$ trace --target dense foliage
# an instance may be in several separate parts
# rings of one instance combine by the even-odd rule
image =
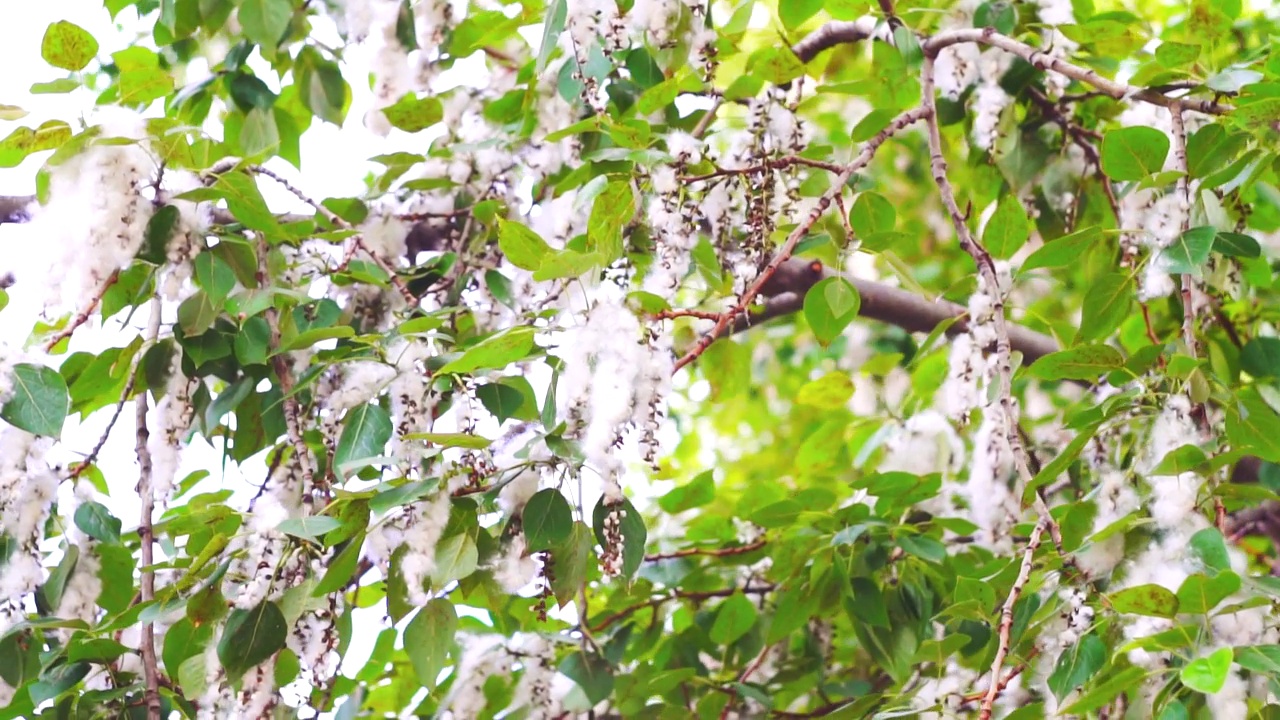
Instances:
[[[2,282],[0,319],[31,334],[0,345],[0,717],[628,717],[1271,717],[1280,707],[1280,583],[1270,575],[1280,537],[1280,314],[1273,270],[1280,257],[1280,58],[1271,46],[1280,14],[1228,1],[966,0],[105,0],[121,38],[94,37],[77,16],[51,24],[29,66],[33,111],[49,93],[83,98],[81,117],[26,124],[22,106],[1,105],[0,167],[38,159],[29,197],[0,198],[2,259],[38,250],[7,240],[11,230],[39,237],[51,270]],[[325,197],[303,137],[326,129],[386,143],[360,197]],[[105,461],[114,446],[131,447],[137,464]],[[78,427],[106,428],[88,448]]]

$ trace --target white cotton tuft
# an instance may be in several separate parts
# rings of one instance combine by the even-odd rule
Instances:
[[[410,229],[409,224],[389,214],[370,215],[360,227],[365,246],[379,257],[393,262],[406,255],[406,239]]]
[[[979,85],[973,100],[973,120],[972,133],[974,145],[985,151],[991,150],[995,142],[1000,115],[1013,99],[995,82],[985,82]]]
[[[122,139],[135,141],[116,144],[95,143],[88,146],[78,155],[52,169],[49,179],[49,203],[35,211],[32,222],[42,236],[59,246],[61,253],[52,263],[47,278],[46,307],[59,308],[80,298],[95,296],[112,274],[128,266],[142,245],[147,225],[155,209],[146,193],[157,167],[145,146],[147,131],[144,119],[135,112],[117,108],[103,108],[97,114],[101,129],[100,140]]]
[[[512,538],[493,565],[494,579],[509,593],[517,593],[528,586],[539,576],[540,564],[536,559],[527,554],[526,538],[522,534]]]

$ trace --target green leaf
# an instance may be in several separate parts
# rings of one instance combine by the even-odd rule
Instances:
[[[1203,450],[1195,445],[1185,444],[1169,452],[1149,474],[1156,476],[1167,475],[1177,475],[1184,472],[1193,471],[1203,465],[1208,459]]]
[[[315,542],[319,542],[320,536],[341,527],[341,522],[334,517],[314,515],[287,519],[281,522],[276,529],[283,533]]]
[[[755,625],[758,615],[757,607],[743,594],[739,592],[730,596],[720,605],[714,622],[709,632],[710,639],[718,645],[729,645],[735,642],[747,633]]]
[[[230,678],[238,678],[249,669],[265,661],[285,646],[288,629],[284,615],[274,602],[264,601],[250,610],[234,609],[228,617],[217,648],[218,659]]]
[[[1072,691],[1082,686],[1100,670],[1106,662],[1107,654],[1107,647],[1098,636],[1092,633],[1083,637],[1076,643],[1062,652],[1059,656],[1054,669],[1048,680],[1048,686],[1060,703]]]
[[[1280,417],[1268,406],[1255,389],[1250,388],[1240,392],[1236,403],[1227,404],[1226,433],[1234,449],[1246,450],[1271,462],[1280,462]]]
[[[1204,657],[1197,658],[1184,665],[1179,673],[1179,677],[1183,684],[1193,690],[1208,694],[1213,694],[1221,690],[1229,673],[1234,653],[1231,647],[1223,647]]]
[[[68,21],[58,21],[49,25],[44,35],[41,46],[41,55],[46,62],[55,67],[75,72],[82,70],[97,53],[99,45],[95,38],[84,29]]]
[[[408,133],[417,133],[430,127],[443,120],[443,106],[439,98],[435,97],[418,98],[412,94],[407,94],[382,111],[391,125]]]
[[[983,242],[987,250],[996,257],[1003,258],[1010,257],[1025,244],[1030,235],[1030,222],[1022,202],[1015,194],[1009,193],[1002,197],[987,224],[983,236]]]
[[[196,281],[209,297],[211,302],[218,306],[222,305],[236,285],[236,276],[231,267],[220,257],[210,252],[202,252],[196,256],[192,262]]]
[[[535,328],[522,326],[512,328],[490,337],[465,351],[462,356],[448,363],[438,370],[438,374],[465,374],[481,369],[501,369],[510,363],[528,356],[534,345]]]
[[[1166,133],[1151,127],[1137,126],[1112,130],[1104,134],[1101,151],[1101,163],[1104,173],[1114,181],[1139,181],[1162,169],[1170,147],[1170,141]]]
[[[59,437],[69,409],[70,397],[66,383],[60,374],[49,367],[26,363],[13,365],[12,372],[13,393],[0,410],[0,417],[14,426],[36,435]]]
[[[529,499],[522,512],[522,527],[524,531],[528,550],[535,552],[551,549],[569,540],[574,524],[572,510],[560,491],[553,488],[547,488],[537,492]]]
[[[580,521],[576,521],[573,526],[569,539],[551,551],[551,586],[558,603],[561,607],[576,595],[585,582],[594,544],[593,531]]]
[[[555,279],[579,277],[605,264],[604,255],[596,252],[588,253],[582,253],[571,250],[564,250],[547,256],[533,276],[535,280],[540,282]]]
[[[826,0],[824,7],[834,20],[850,21],[855,20],[867,14],[869,5],[868,0]]]
[[[1119,694],[1136,688],[1146,678],[1146,670],[1140,667],[1131,666],[1111,675],[1108,679],[1082,695],[1073,703],[1069,706],[1059,710],[1059,716],[1080,715],[1109,703]]]
[[[226,200],[228,209],[237,221],[252,229],[271,234],[279,234],[280,228],[259,190],[255,181],[248,175],[240,171],[234,171],[221,174],[213,187],[218,196]]]
[[[1259,242],[1254,238],[1248,235],[1230,232],[1218,232],[1213,243],[1213,251],[1229,257],[1256,258],[1261,256],[1261,248]]]
[[[282,344],[276,354],[308,348],[326,340],[351,338],[356,335],[354,328],[346,325],[329,327],[314,327],[299,333]]]
[[[244,0],[240,5],[237,17],[246,37],[253,42],[269,50],[275,49],[288,29],[293,12],[292,3],[288,0]]]
[[[534,271],[540,267],[543,260],[554,251],[539,235],[521,223],[499,219],[499,247],[508,260],[515,266],[525,270]]]
[[[860,305],[860,298],[855,287],[842,277],[829,277],[821,280],[808,290],[804,298],[803,311],[805,316],[820,343],[825,346],[831,343],[857,315]]]
[[[460,580],[469,576],[477,569],[479,556],[475,539],[470,533],[460,532],[444,538],[436,547],[435,556],[435,566],[430,574],[434,587],[442,587],[455,580]]]
[[[489,439],[478,435],[467,433],[410,433],[403,436],[404,440],[422,440],[432,444],[444,447],[460,447],[474,449],[484,449],[493,442]]]
[[[606,544],[604,529],[604,521],[611,511],[616,511],[622,514],[619,530],[623,544],[622,563],[622,576],[631,577],[640,567],[643,562],[647,538],[647,530],[640,514],[627,498],[623,498],[622,503],[609,505],[601,498],[593,510],[593,527],[596,539],[602,547]]]
[[[246,114],[238,136],[240,150],[248,157],[268,157],[277,153],[282,146],[281,135],[273,109],[253,108]]]
[[[320,597],[341,590],[351,582],[356,572],[365,536],[363,526],[359,533],[343,548],[329,565],[320,581],[313,592],[313,596]],[[333,544],[332,534],[326,540],[326,544]]]
[[[715,484],[713,478],[713,471],[708,470],[701,473],[696,476],[686,484],[678,486],[661,497],[658,501],[659,506],[666,512],[673,514],[708,504],[714,500],[715,494]]]
[[[421,608],[404,628],[404,647],[419,683],[429,690],[434,689],[438,677],[448,663],[448,657],[452,648],[458,625],[458,618],[454,605],[444,598],[434,598]]]
[[[1199,573],[1188,576],[1183,582],[1177,593],[1180,613],[1201,614],[1207,613],[1228,597],[1240,589],[1241,581],[1239,576],[1229,570],[1220,572],[1212,577]]]
[[[874,234],[893,230],[896,223],[896,211],[892,202],[883,196],[873,192],[863,192],[858,195],[849,211],[849,218],[850,224],[854,231],[859,237],[865,239]]]
[[[527,398],[520,390],[502,383],[488,383],[478,387],[475,394],[486,410],[496,417],[499,422],[518,416]]]
[[[1035,377],[1046,380],[1094,380],[1102,374],[1124,366],[1124,359],[1119,351],[1107,345],[1097,344],[1089,344],[1075,347],[1047,355],[1039,359],[1029,368],[1029,372]]]
[[[1234,661],[1244,669],[1254,672],[1263,673],[1275,676],[1280,676],[1280,645],[1256,645],[1252,646],[1238,646],[1234,648]]]
[[[57,148],[72,138],[70,127],[64,121],[51,120],[42,124],[34,130],[26,127],[19,127],[11,132],[0,144],[0,168],[16,167],[32,153]]]
[[[614,680],[611,667],[606,659],[594,653],[575,652],[564,659],[558,668],[559,672],[572,680],[581,687],[589,703],[593,705],[600,703],[612,695],[614,687]]]
[[[885,628],[891,627],[888,608],[883,593],[874,580],[863,576],[857,576],[850,579],[849,593],[844,595],[846,612],[852,620],[870,627]]]
[[[157,67],[142,68],[122,71],[119,76],[118,81],[120,104],[143,106],[172,92],[175,86],[174,79],[167,70]]]
[[[622,256],[624,247],[623,234],[624,226],[635,216],[636,200],[629,181],[623,180],[612,180],[594,201],[588,223],[587,242],[586,246],[588,253],[597,253],[602,256],[600,265],[607,265]]]
[[[121,520],[113,516],[107,508],[99,503],[92,501],[87,501],[78,506],[74,514],[74,521],[77,527],[87,535],[101,542],[108,543],[120,543]]]
[[[1090,287],[1086,290],[1082,311],[1081,325],[1076,342],[1086,342],[1101,339],[1114,331],[1127,316],[1133,301],[1134,295],[1131,278],[1127,275],[1119,273],[1111,273],[1101,277]]]
[[[790,0],[779,3],[778,8],[779,18],[782,22],[784,27],[789,30],[794,30],[807,20],[823,9],[823,0]]]
[[[1039,268],[1056,268],[1076,264],[1104,235],[1098,226],[1091,226],[1048,242],[1028,256],[1018,271],[1025,272]]]
[[[1199,45],[1167,41],[1162,41],[1154,53],[1157,62],[1168,68],[1174,68],[1190,64],[1198,58],[1201,50]]]
[[[843,407],[852,396],[854,392],[854,384],[847,372],[833,371],[802,386],[796,394],[796,403],[828,410],[833,410]]]
[[[1265,336],[1259,336],[1253,338],[1246,343],[1240,354],[1241,369],[1258,379],[1273,378],[1280,377],[1280,338]]]
[[[1121,590],[1107,597],[1116,612],[1158,617],[1173,618],[1179,610],[1178,598],[1173,592],[1162,586],[1154,584],[1146,584]]]
[[[1211,527],[1196,532],[1192,537],[1189,543],[1193,556],[1207,568],[1217,571],[1228,571],[1231,567],[1231,562],[1223,535],[1217,528]]]
[[[1207,261],[1217,233],[1213,226],[1201,226],[1185,231],[1168,247],[1163,250],[1160,256],[1163,263],[1163,269],[1172,274],[1193,274],[1198,275]]]
[[[787,83],[805,74],[805,67],[788,45],[766,47],[754,52],[749,59],[747,66],[750,73],[770,84],[779,85]]]
[[[370,458],[380,457],[393,432],[393,424],[389,413],[379,405],[367,403],[350,410],[346,415],[342,431],[337,444],[333,460],[335,468],[338,472],[346,476],[365,466]]]
[[[567,6],[568,0],[553,0],[548,7],[545,16],[547,20],[543,25],[543,32],[535,66],[535,74],[541,75],[546,68],[547,63],[555,49],[559,37],[564,29],[567,16]]]

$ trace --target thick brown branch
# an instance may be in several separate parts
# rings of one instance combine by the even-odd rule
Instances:
[[[736,304],[722,316],[712,331],[703,336],[693,348],[675,363],[674,370],[679,370],[693,361],[730,325],[732,321],[750,305],[753,300],[771,280],[778,268],[790,258],[796,246],[827,209],[835,196],[842,192],[846,183],[853,174],[869,164],[881,146],[897,133],[924,117],[926,113],[923,108],[916,108],[899,115],[886,127],[865,143],[857,156],[834,179],[831,187],[820,197],[815,206],[805,219],[799,223],[760,274],[745,290]]]
[[[793,53],[805,64],[824,51],[837,45],[858,42],[869,38],[872,34],[872,27],[869,23],[861,21],[839,21],[828,23],[817,29],[792,46]]]
[[[891,324],[911,332],[931,333],[940,323],[952,322],[946,331],[949,336],[968,332],[967,311],[962,305],[943,300],[932,301],[905,290],[878,282],[854,278],[849,280],[858,291],[861,298],[859,316]],[[721,335],[725,336],[743,331],[772,319],[797,312],[802,309],[804,294],[821,276],[806,281],[803,272],[787,273],[801,279],[794,287],[778,288],[779,294],[765,303],[763,311],[738,317]],[[1024,362],[1028,364],[1061,348],[1052,337],[1011,323],[1008,328],[1012,348],[1022,353]],[[807,261],[792,260],[788,264],[809,266]],[[828,270],[825,276],[837,276]]]

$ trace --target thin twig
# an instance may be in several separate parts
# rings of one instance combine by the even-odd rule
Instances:
[[[718,168],[713,172],[702,175],[681,177],[680,182],[701,182],[712,179],[729,176],[757,174],[769,171],[786,169],[795,166],[806,166],[825,170],[835,173],[842,173],[846,167],[838,163],[816,160],[793,155],[777,158],[768,159],[759,163],[741,168]]]
[[[769,644],[764,646],[754,659],[747,666],[738,677],[738,683],[745,683],[749,676],[757,670],[767,656],[773,649],[776,644]],[[737,689],[729,688],[730,697],[720,715],[720,720],[727,720],[731,713],[735,701],[738,697]]]
[[[149,439],[147,393],[142,393],[135,399],[136,421],[135,450],[139,467],[139,478],[136,489],[140,500],[140,518],[138,531],[140,542],[140,577],[139,600],[143,605],[155,600],[154,543],[154,531],[152,521],[154,510],[153,464],[148,445]],[[155,630],[153,622],[147,621],[141,626],[140,653],[143,669],[148,720],[160,720],[162,707],[159,692],[159,671],[155,648]],[[148,329],[149,342],[154,343],[159,334],[162,307],[159,298],[155,296],[151,303],[151,316]]]
[[[924,108],[915,108],[900,115],[864,145],[858,156],[840,171],[830,187],[818,200],[809,214],[789,235],[783,245],[775,254],[759,275],[743,293],[737,304],[724,313],[713,329],[702,337],[693,348],[676,362],[673,371],[679,370],[699,357],[729,325],[734,318],[745,310],[781,265],[790,258],[795,247],[831,204],[834,196],[842,192],[846,183],[853,174],[870,163],[878,149],[894,135],[926,115]]]
[[[1137,87],[1103,77],[1093,70],[1076,65],[1037,48],[996,32],[993,27],[950,30],[937,34],[922,42],[922,50],[926,56],[933,56],[946,47],[957,44],[976,43],[992,46],[1017,55],[1039,70],[1049,70],[1094,87],[1106,95],[1115,99],[1130,98],[1167,108],[1182,108],[1219,116],[1231,111],[1233,107],[1212,101],[1169,97],[1155,90]]]
[[[777,587],[771,584],[710,591],[686,591],[676,590],[669,594],[657,597],[631,605],[606,617],[599,622],[589,627],[591,633],[599,633],[611,625],[647,607],[656,607],[666,602],[679,599],[698,601],[720,597],[727,597],[738,592],[746,594],[761,594],[771,592]]]
[[[671,559],[700,555],[704,556],[725,557],[746,554],[762,548],[768,543],[764,538],[749,544],[727,548],[690,548],[671,552],[646,555],[645,562],[654,562]]]
[[[113,414],[99,439],[84,460],[80,461],[67,478],[74,481],[88,469],[95,461],[108,440],[111,432],[136,384],[136,375],[137,365],[142,353],[138,353],[131,368],[128,380],[116,404]]]
[[[1047,525],[1042,517],[1033,528],[1021,565],[1018,575],[1003,606],[999,631],[997,650],[990,671],[992,682],[982,702],[979,716],[980,720],[990,720],[995,700],[1002,688],[999,680],[1004,661],[1010,649],[1012,627],[1014,618],[1014,608],[1029,579],[1033,565],[1034,555],[1041,541],[1042,535]]]
[[[91,298],[89,302],[72,320],[67,326],[52,337],[45,345],[45,351],[49,352],[63,340],[68,338],[80,327],[87,322],[92,314],[99,305],[107,291],[118,281],[120,271],[116,270],[109,276]]]
[[[312,467],[310,451],[305,441],[301,424],[301,410],[296,396],[293,392],[294,380],[287,353],[279,352],[281,333],[279,325],[279,311],[272,305],[263,312],[270,330],[269,344],[272,366],[278,377],[283,398],[283,411],[287,434],[295,455],[298,468],[303,480],[303,497],[308,500],[316,488],[315,481],[315,473]],[[257,280],[260,288],[267,285],[265,256],[259,259],[259,267]],[[265,243],[260,243],[259,254],[265,254]]]
[[[692,309],[666,309],[653,314],[652,317],[657,320],[676,319],[676,318],[687,317],[706,320],[718,321],[723,313],[717,312],[703,311]]]

